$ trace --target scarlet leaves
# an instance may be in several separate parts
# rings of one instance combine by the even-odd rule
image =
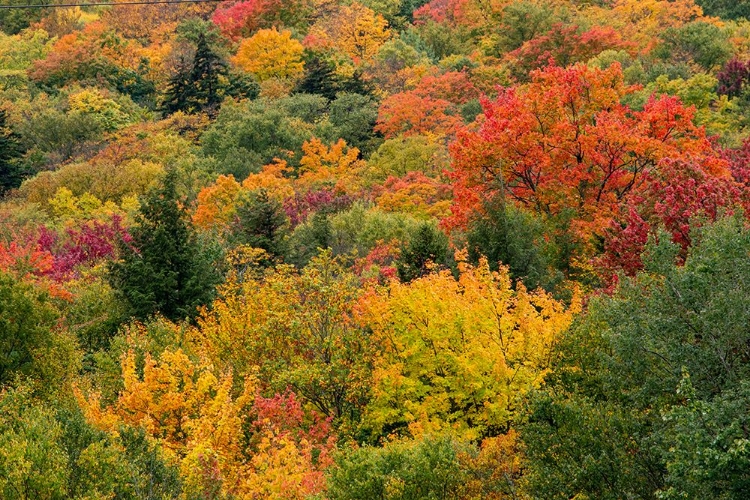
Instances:
[[[633,91],[624,84],[619,64],[603,70],[577,65],[566,69],[553,66],[533,73],[531,84],[501,91],[496,101],[484,101],[484,118],[474,127],[463,129],[452,149],[453,159],[454,201],[451,225],[463,225],[481,205],[482,200],[502,195],[548,217],[572,216],[573,235],[585,243],[593,235],[600,235],[632,194],[644,191],[647,175],[657,175],[665,159],[689,162],[707,175],[721,178],[727,175],[726,163],[716,157],[704,132],[692,123],[693,110],[682,105],[676,97],[651,98],[640,112],[621,104],[623,98]]]

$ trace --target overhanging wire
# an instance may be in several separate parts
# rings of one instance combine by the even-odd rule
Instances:
[[[90,7],[109,6],[147,5],[154,4],[171,4],[194,3],[218,3],[225,0],[145,0],[141,1],[110,2],[96,3],[76,3],[54,4],[35,4],[13,5],[0,5],[0,10],[5,9],[27,9],[50,8]]]

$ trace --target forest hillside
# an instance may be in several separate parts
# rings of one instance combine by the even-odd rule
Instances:
[[[57,0],[4,0],[0,6],[0,499],[364,500],[748,499],[750,492],[750,2],[739,0],[189,0],[81,2]]]

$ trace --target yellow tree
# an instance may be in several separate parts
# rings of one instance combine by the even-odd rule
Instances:
[[[165,351],[157,358],[146,352],[142,372],[138,371],[135,350],[131,349],[123,356],[121,365],[123,388],[114,404],[103,408],[96,392],[86,397],[77,390],[78,400],[88,420],[103,430],[115,433],[124,425],[141,427],[179,462],[188,499],[209,491],[240,499],[270,498],[275,499],[303,498],[320,492],[324,485],[322,469],[330,463],[330,453],[335,443],[327,421],[303,409],[293,394],[289,393],[268,398],[260,397],[254,377],[248,376],[243,381],[236,381],[229,371],[217,376],[211,365],[204,361],[195,361],[180,349]]]
[[[384,343],[384,351],[376,363],[373,399],[368,408],[362,425],[377,436],[393,429],[416,436],[445,429],[471,439],[505,432],[513,421],[515,408],[521,396],[539,385],[549,365],[552,347],[561,332],[567,328],[579,307],[577,299],[567,308],[542,290],[528,292],[521,283],[513,284],[506,268],[491,273],[487,260],[482,260],[476,267],[460,262],[458,280],[448,271],[437,272],[408,283],[392,281],[388,287],[369,293],[362,301],[363,319],[373,331],[376,341]],[[457,254],[459,261],[465,256]]]
[[[380,48],[391,36],[387,21],[380,14],[376,14],[373,10],[357,2],[354,2],[350,5],[341,5],[334,14],[316,23],[311,30],[310,35],[330,42],[350,57],[356,62],[368,61],[376,55]]]
[[[242,41],[236,55],[232,60],[235,65],[255,75],[258,80],[262,82],[273,78],[294,81],[301,77],[304,71],[304,65],[302,58],[304,47],[299,41],[291,38],[291,31],[285,30],[280,32],[274,29],[261,29],[251,37]]]
[[[615,0],[611,6],[601,7],[590,7],[586,12],[588,17],[598,24],[614,27],[624,40],[637,43],[639,49],[647,50],[658,44],[660,35],[669,27],[677,27],[702,17],[702,10],[694,0]]]
[[[359,150],[355,147],[348,147],[345,141],[341,139],[329,147],[316,138],[309,140],[302,145],[304,155],[301,160],[301,174],[296,183],[298,188],[302,191],[308,191],[325,187],[332,187],[337,191],[345,193],[354,193],[361,184],[362,173],[366,165],[364,161],[359,159]]]
[[[300,273],[292,266],[284,265],[268,270],[262,276],[248,277],[246,272],[242,283],[231,281],[220,290],[221,296],[203,316],[191,335],[197,350],[218,367],[229,369],[241,376],[258,368],[257,377],[262,385],[278,392],[290,387],[321,413],[347,423],[357,418],[369,395],[370,368],[375,347],[369,339],[369,333],[354,320],[354,312],[360,292],[358,279],[327,251],[312,260]]]

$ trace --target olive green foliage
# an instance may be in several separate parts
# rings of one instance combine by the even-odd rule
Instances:
[[[541,287],[549,291],[563,278],[554,267],[557,251],[553,241],[544,239],[548,229],[540,218],[513,205],[495,201],[488,203],[484,212],[473,220],[467,235],[469,257],[476,263],[482,255],[488,258],[491,268],[496,269],[498,265],[508,266],[512,279],[523,281],[527,288],[532,289]]]
[[[256,248],[260,248],[274,256],[281,257],[285,255],[287,250],[288,222],[281,205],[277,200],[270,198],[264,189],[243,193],[237,205],[237,220],[234,231],[236,239],[241,243]]]
[[[317,251],[319,247],[332,249],[334,255],[354,254],[363,257],[380,244],[399,243],[407,241],[418,229],[420,222],[409,214],[385,212],[362,203],[355,203],[350,209],[334,214],[319,213],[309,218],[307,222],[296,227],[291,235],[290,244],[291,261],[299,265],[305,264]]]
[[[0,497],[10,500],[36,498],[43,499],[66,499],[67,458],[64,450],[60,443],[62,432],[60,424],[55,421],[53,412],[40,404],[30,401],[29,391],[21,389],[0,391]]]
[[[733,19],[750,18],[750,4],[742,1],[730,0],[696,0],[696,4],[701,6],[705,14],[720,17],[727,19]]]
[[[430,273],[434,269],[448,262],[449,254],[448,239],[437,227],[428,223],[422,223],[402,248],[396,266],[399,278],[404,282],[413,280]]]
[[[508,52],[519,48],[526,42],[546,33],[557,19],[553,8],[546,2],[522,1],[511,3],[502,10],[502,29],[498,30],[498,46],[501,51]]]
[[[318,254],[321,249],[327,249],[331,247],[333,239],[333,228],[331,220],[331,214],[325,213],[325,211],[317,211],[307,221],[296,228],[291,236],[289,250],[288,261],[299,267],[304,267],[312,258]]]
[[[33,116],[19,127],[19,131],[27,146],[35,148],[49,156],[52,162],[62,162],[69,159],[78,154],[91,150],[96,143],[101,140],[104,132],[102,124],[96,116],[78,111],[65,112],[55,108],[51,108]]]
[[[683,266],[677,265],[678,250],[665,235],[649,246],[646,270],[633,279],[625,279],[614,295],[591,301],[588,313],[577,321],[559,345],[559,358],[547,380],[547,387],[532,398],[530,419],[523,432],[529,459],[531,491],[540,498],[569,498],[577,496],[593,498],[707,498],[744,499],[749,477],[745,465],[750,457],[746,436],[750,347],[750,310],[745,306],[750,300],[750,233],[740,218],[728,218],[694,233],[694,244]]]
[[[407,441],[391,443],[382,448],[362,447],[341,455],[337,461],[337,466],[332,469],[329,476],[329,499],[334,500],[368,500],[372,499],[397,500],[421,500],[425,499],[444,500],[459,498],[466,479],[466,471],[462,469],[458,459],[458,454],[467,449],[466,445],[454,441],[449,437],[442,436],[415,441]]]
[[[203,154],[211,160],[215,173],[232,174],[237,179],[244,179],[251,173],[260,171],[261,167],[272,162],[276,158],[282,159],[294,166],[298,165],[302,154],[302,144],[313,136],[314,125],[288,112],[289,104],[285,102],[273,102],[260,100],[237,103],[228,103],[223,106],[216,120],[202,136],[201,141]],[[290,158],[289,151],[295,153]],[[300,99],[295,96],[288,99]]]
[[[45,9],[37,9],[33,8],[25,9],[0,9],[0,31],[9,34],[16,34],[28,27],[35,22],[39,21],[43,14],[45,14]],[[47,3],[42,0],[34,0],[30,1],[24,0],[12,0],[5,3],[5,5],[44,5]]]
[[[39,499],[74,499],[113,498],[125,500],[161,500],[178,498],[181,487],[177,470],[167,464],[164,454],[147,440],[143,430],[124,428],[114,438],[90,426],[78,409],[55,409],[32,396],[28,386],[0,391],[0,495],[6,500]]]
[[[334,101],[330,105],[329,115],[331,124],[335,127],[336,136],[342,138],[351,146],[357,147],[363,155],[368,155],[379,146],[380,140],[373,131],[378,111],[378,104],[372,97],[354,93],[339,93]]]
[[[406,137],[398,137],[384,141],[372,155],[369,159],[366,174],[367,182],[382,183],[390,176],[401,177],[411,172],[422,172],[428,175],[439,175],[443,169],[447,168],[449,161],[448,155],[445,147],[439,143],[431,140],[427,137],[418,135]]]
[[[0,274],[0,386],[11,381],[17,376],[50,376],[49,369],[45,364],[56,348],[57,339],[54,330],[58,315],[46,294],[5,274]]]
[[[88,352],[92,352],[109,347],[110,341],[118,329],[120,320],[125,313],[124,306],[118,299],[114,291],[104,279],[88,279],[74,284],[71,288],[77,299],[66,305],[64,311],[65,325],[76,337],[81,348]]]
[[[656,52],[664,59],[668,59],[672,64],[680,62],[693,62],[706,72],[720,67],[731,58],[733,51],[727,33],[715,25],[700,21],[696,21],[677,28],[668,28],[664,33],[663,37],[664,43]]]

